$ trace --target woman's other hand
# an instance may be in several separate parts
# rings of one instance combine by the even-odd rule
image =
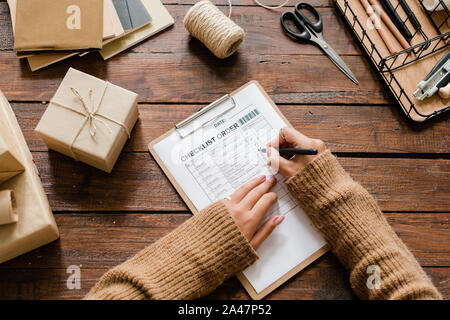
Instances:
[[[273,176],[267,180],[266,176],[261,176],[246,183],[238,189],[228,198],[223,200],[239,228],[243,234],[255,250],[259,247],[262,243],[280,223],[284,220],[284,216],[274,216],[269,219],[258,229],[259,226],[270,206],[277,200],[277,195],[273,192],[269,192],[272,187],[276,184],[276,180]]]

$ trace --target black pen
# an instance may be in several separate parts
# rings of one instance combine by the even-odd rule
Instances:
[[[314,149],[310,149],[290,148],[281,148],[275,147],[275,149],[282,153],[293,155],[316,155],[318,154],[318,150]],[[267,151],[266,147],[261,149],[258,150],[265,153],[267,152]]]

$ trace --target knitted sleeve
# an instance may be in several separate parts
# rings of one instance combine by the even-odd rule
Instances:
[[[227,278],[238,273],[250,265],[257,259],[257,255],[238,227],[222,202],[217,202],[191,218],[167,235],[138,253],[134,257],[104,274],[100,280],[85,297],[85,299],[194,299],[210,293]]]
[[[301,171],[286,182],[287,187],[310,217],[314,225],[321,231],[334,253],[349,271],[351,285],[357,295],[363,299],[440,299],[441,296],[412,254],[391,228],[374,200],[363,187],[357,183],[345,172],[331,152],[327,150],[310,163]]]

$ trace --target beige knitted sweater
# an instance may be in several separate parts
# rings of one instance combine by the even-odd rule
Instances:
[[[349,271],[351,286],[359,297],[365,299],[441,299],[440,295],[414,257],[388,224],[373,198],[345,172],[331,152],[327,151],[320,155],[304,169],[286,182],[288,188],[309,215],[316,227],[323,233],[333,252]],[[85,299],[191,299],[200,297],[211,292],[227,278],[245,269],[257,259],[257,255],[239,229],[223,204],[219,202],[210,206],[158,241],[147,247],[129,260],[107,272],[87,295]],[[369,279],[374,270],[378,271],[380,281]]]

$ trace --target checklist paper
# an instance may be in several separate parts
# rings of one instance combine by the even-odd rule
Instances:
[[[275,175],[278,181],[272,190],[278,194],[278,200],[268,211],[263,222],[274,215],[284,215],[285,219],[264,242],[257,251],[259,259],[242,273],[258,295],[326,245],[325,241],[284,185],[284,177],[267,166],[267,155],[259,150],[278,135],[279,130],[287,124],[272,106],[258,86],[254,82],[233,95],[235,106],[211,121],[183,139],[176,130],[155,145],[153,149],[198,211],[229,195],[247,181],[262,175],[270,176]],[[200,123],[204,124],[204,119],[195,119]]]

